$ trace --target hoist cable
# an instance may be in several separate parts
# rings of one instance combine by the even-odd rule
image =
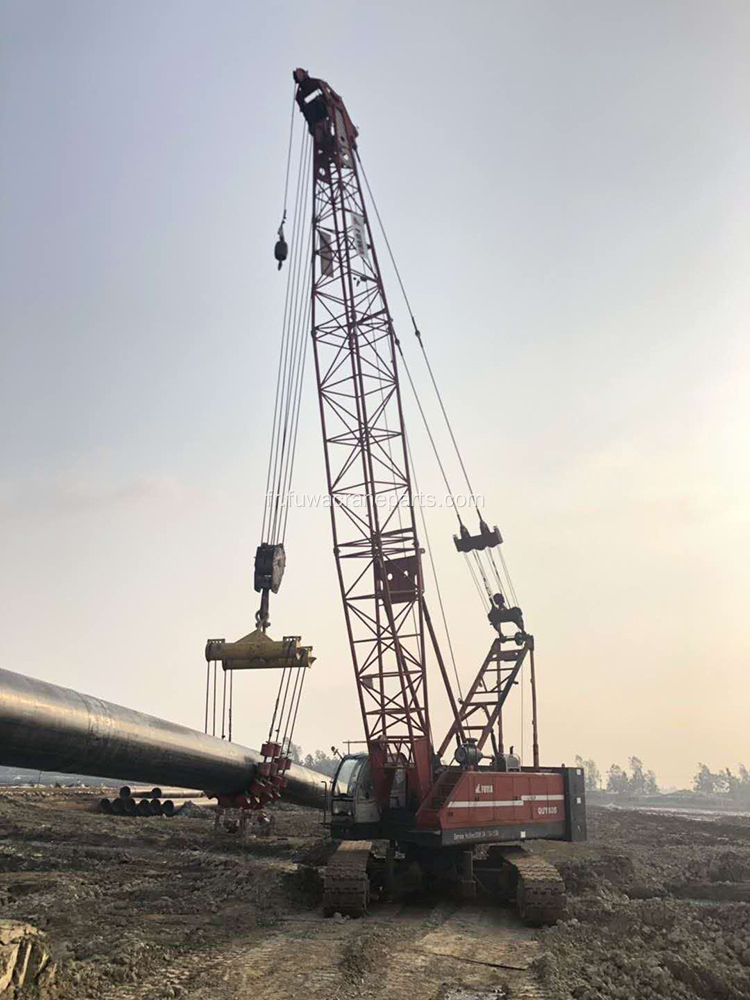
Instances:
[[[287,503],[290,484],[290,470],[293,463],[295,442],[294,427],[301,394],[303,360],[306,354],[307,341],[305,320],[309,306],[309,298],[305,294],[310,275],[310,244],[312,228],[306,227],[303,220],[307,217],[308,191],[306,186],[304,199],[302,204],[298,237],[297,254],[299,261],[297,272],[298,279],[291,321],[292,345],[285,415],[284,442],[286,449],[280,473],[279,487],[280,501],[285,515],[288,510]],[[278,537],[282,519],[279,514]],[[307,155],[304,162],[306,166]]]
[[[501,569],[496,564],[494,550],[488,550],[488,557],[493,571],[498,581],[502,593],[508,595],[514,604],[518,603],[511,577],[500,549],[498,553]]]
[[[290,267],[288,268],[284,311],[282,323],[282,334],[280,346],[273,425],[267,482],[266,501],[262,538],[266,541],[266,516],[270,516],[271,500],[274,494],[272,487],[275,483],[279,435],[278,430],[281,408],[283,403],[284,371],[288,347],[287,340],[287,324],[294,285],[293,278],[296,260],[295,253]],[[297,186],[291,240],[294,247],[297,232],[301,177],[303,171],[299,170],[297,181]],[[300,144],[300,162],[303,156],[305,141],[304,132]]]
[[[444,605],[440,584],[435,563],[424,511],[422,504],[420,502],[419,509],[424,533],[428,556],[436,589],[437,597],[447,641],[455,678],[460,699],[463,700],[463,695],[455,657],[453,645]],[[418,496],[421,496],[409,440],[406,438],[407,449],[411,470]]]
[[[306,335],[299,374],[299,385],[297,391],[297,400],[290,454],[290,465],[288,479],[287,496],[293,479],[300,415],[302,391],[309,338]],[[280,541],[284,543],[286,535],[289,512],[289,504],[287,501],[282,527]],[[306,328],[309,322],[311,307],[308,302],[304,327]]]
[[[286,672],[286,668],[282,669],[280,681],[271,722],[269,729],[268,740],[267,742],[271,742],[273,734],[274,725],[275,725],[281,696],[281,692],[283,687],[284,679]]]
[[[233,708],[233,681],[234,671],[230,669],[229,690],[229,706],[228,729],[228,741],[232,743]]]
[[[293,479],[301,405],[302,391],[304,382],[305,364],[310,337],[309,328],[311,309],[311,300],[303,297],[297,336],[297,352],[298,356],[294,381],[290,419],[290,442],[284,480],[282,484],[283,506],[283,516],[281,520],[278,540],[283,544],[285,540],[289,513],[291,487]],[[304,259],[309,262],[305,264],[302,288],[307,286],[311,273],[311,262],[310,255],[312,235],[312,225],[308,230],[304,254]]]
[[[486,611],[486,602],[485,597],[471,561],[468,553],[464,553],[465,561],[477,591],[483,609]]]
[[[498,555],[508,581],[511,596],[514,604],[518,605],[519,603],[508,567],[502,551],[499,547],[498,551]]]
[[[470,498],[475,496],[464,462],[462,455],[457,443],[452,426],[450,421],[429,360],[422,340],[421,333],[415,326],[415,333],[421,349],[430,377],[436,395],[452,442],[468,488]]]
[[[501,575],[496,564],[491,551],[488,554],[488,561],[497,585],[499,592],[503,594],[510,592]]]
[[[476,565],[482,580],[491,604],[492,602],[492,589],[490,586],[481,561],[479,557],[479,553],[475,550],[471,553],[474,556]]]
[[[288,187],[289,183],[293,137],[295,118],[295,99],[293,94],[291,110],[289,137],[284,190],[284,194],[282,222],[286,219],[288,198]]]
[[[309,191],[307,185],[302,192],[302,182],[306,172],[303,168],[311,145],[309,138],[305,137],[301,144],[299,170],[291,240],[293,259],[289,270],[287,307],[285,311],[285,326],[278,387],[278,402],[272,447],[272,466],[270,491],[267,495],[271,498],[270,527],[268,533],[268,542],[277,544],[282,514],[281,508],[285,502],[284,487],[289,458],[288,446],[290,433],[289,414],[293,407],[297,381],[296,368],[300,352],[299,337],[300,303],[300,277],[306,267],[302,260],[302,250],[305,228],[303,222]]]
[[[417,330],[415,318],[412,311],[410,302],[398,268],[396,264],[395,258],[381,217],[364,167],[358,153],[357,154],[357,160],[361,168],[366,187],[376,215],[381,232],[404,299],[408,312],[415,330]]]
[[[297,266],[295,271],[296,279],[294,290],[293,304],[290,316],[290,324],[292,351],[290,360],[288,389],[286,401],[285,421],[288,421],[290,409],[293,405],[293,391],[296,380],[296,367],[300,351],[300,328],[302,304],[307,301],[303,292],[307,287],[310,261],[309,256],[309,246],[310,232],[305,223],[309,193],[309,187],[305,185],[303,200],[300,210],[299,224],[297,234]],[[303,168],[308,158],[306,154],[300,166],[303,175],[306,171]],[[307,241],[304,255],[301,251],[307,234]]]
[[[401,347],[400,342],[396,338],[396,344],[410,385],[434,454],[440,470],[448,495],[452,498],[454,495],[449,483],[445,469],[441,459],[425,413],[410,371]],[[452,506],[460,526],[464,525],[455,502]]]
[[[515,605],[519,603],[510,573],[501,548],[497,546],[497,554],[501,569],[497,565],[495,561],[495,553],[494,549],[488,549],[486,554],[493,574],[498,584],[500,592],[510,597]]]
[[[278,441],[278,425],[284,382],[283,378],[284,360],[286,355],[287,341],[286,335],[294,267],[290,266],[287,271],[287,278],[284,309],[282,323],[282,335],[279,350],[279,354],[273,422],[267,476],[261,540],[267,541],[266,527],[271,510],[272,484],[275,480],[275,476]],[[298,222],[298,212],[302,174],[301,168],[297,180],[297,190],[293,220],[293,228],[292,241],[293,245]],[[305,146],[306,133],[303,133],[300,143],[300,168]]]
[[[402,278],[375,199],[364,168],[358,155],[358,160],[371,202],[395,273],[418,341],[444,418],[465,479],[471,496],[474,495],[465,465],[435,378],[421,336]]]
[[[357,153],[357,158],[374,211],[410,318],[444,419],[470,495],[475,496],[465,463],[450,420],[417,324],[405,286],[398,266],[363,164]],[[512,580],[504,557],[500,551],[499,555],[508,583],[508,591],[516,605],[518,602]],[[430,438],[437,458],[437,450],[430,433]],[[411,383],[411,378],[404,358],[404,364]],[[404,357],[399,344],[399,351]],[[423,413],[423,418],[426,426],[426,420]],[[412,388],[417,396],[412,382]],[[421,412],[422,407],[418,400]],[[461,519],[458,514],[459,524]]]
[[[291,737],[289,733],[289,729],[297,699],[300,682],[300,674],[303,673],[305,668],[298,666],[294,679],[294,684],[284,727],[284,731],[281,741],[282,754],[288,753],[289,743]]]
[[[376,202],[363,164],[357,153],[357,160],[362,172],[365,183],[379,226],[382,235],[414,328],[418,332],[415,320],[407,293],[404,285]],[[409,369],[399,340],[395,337],[395,342],[399,352],[424,424],[426,429],[448,493],[452,498],[454,494],[450,487],[445,469],[441,459],[424,410]],[[462,524],[461,517],[454,505],[458,521]]]
[[[283,471],[286,459],[286,447],[288,431],[288,413],[290,400],[293,358],[296,350],[296,330],[299,296],[299,277],[302,264],[301,259],[302,206],[301,197],[307,198],[307,186],[302,196],[303,165],[308,143],[303,141],[301,149],[292,239],[293,262],[290,271],[290,283],[292,287],[285,340],[284,359],[281,378],[282,384],[273,475],[273,508],[269,541],[274,545],[277,541],[277,533],[280,514],[279,507],[283,500],[281,492]]]
[[[521,695],[520,700],[521,724],[521,752],[520,756],[521,760],[521,764],[523,764],[524,758],[525,722],[524,703],[524,691],[523,672],[525,661],[523,662],[518,677],[518,682],[520,686]]]
[[[209,701],[210,701],[210,678],[211,662],[207,660],[207,674],[206,689],[205,712],[205,718],[204,731],[207,735],[208,733]]]
[[[289,736],[289,743],[291,744],[293,734],[296,723],[297,716],[301,700],[304,684],[307,674],[307,668],[301,668],[303,671],[296,704],[291,724]]]
[[[286,706],[290,683],[291,679],[292,669],[291,667],[283,669],[286,679],[281,708],[276,729],[276,733],[275,742],[279,742],[279,738],[284,719],[286,715]]]
[[[226,739],[226,717],[227,695],[227,671],[223,669],[223,686],[222,709],[222,717],[221,738]]]

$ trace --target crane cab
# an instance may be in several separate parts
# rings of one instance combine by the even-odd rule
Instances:
[[[380,809],[376,801],[371,763],[367,753],[345,755],[340,761],[331,783],[330,800],[331,830],[343,833],[351,828],[380,823],[381,818]]]

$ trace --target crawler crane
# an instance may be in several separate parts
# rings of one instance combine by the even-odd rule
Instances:
[[[340,96],[324,81],[299,68],[294,73],[295,99],[307,125],[312,228],[309,247],[309,320],[323,436],[335,558],[367,750],[342,757],[333,781],[327,811],[332,836],[339,843],[325,873],[324,908],[357,917],[366,911],[372,891],[389,890],[397,864],[417,860],[428,879],[453,881],[467,897],[478,887],[514,896],[522,919],[534,925],[556,921],[565,909],[564,885],[558,871],[523,846],[533,839],[580,841],[586,836],[584,783],[581,769],[539,766],[534,690],[534,766],[523,766],[519,756],[503,751],[502,709],[526,662],[533,673],[534,639],[526,630],[520,607],[508,605],[499,570],[501,534],[482,520],[473,534],[460,518],[455,542],[485,585],[487,614],[494,633],[490,648],[465,698],[456,698],[427,605],[399,378],[399,364],[403,357],[388,305],[363,189],[368,187],[358,150],[358,133]],[[432,743],[426,669],[429,654],[442,678],[452,714],[450,729],[437,748]],[[385,858],[376,859],[371,851],[375,840],[390,843]],[[414,331],[423,351],[422,337],[414,321]],[[277,246],[277,260],[287,252]]]
[[[554,922],[565,912],[564,884],[557,870],[525,847],[533,839],[580,841],[587,837],[583,770],[539,765],[533,635],[528,632],[502,553],[501,533],[480,518],[472,533],[456,507],[458,530],[453,543],[469,564],[494,634],[488,651],[465,697],[453,686],[428,608],[412,486],[412,462],[404,425],[399,368],[409,373],[389,310],[362,184],[369,189],[358,151],[358,133],[340,96],[324,81],[296,69],[294,98],[304,118],[296,203],[287,244],[285,206],[274,254],[279,270],[286,264],[288,278],[264,521],[255,562],[255,589],[261,596],[255,629],[238,641],[208,640],[204,734],[9,671],[0,671],[0,763],[204,788],[226,808],[258,809],[282,795],[310,806],[324,801],[318,774],[292,763],[289,753],[305,677],[315,657],[297,636],[270,639],[270,595],[279,591],[286,563],[285,534],[307,345],[312,347],[322,429],[335,558],[367,751],[342,756],[326,797],[327,822],[337,846],[324,876],[324,909],[329,914],[364,915],[372,896],[392,890],[399,865],[418,863],[428,882],[454,884],[466,898],[481,890],[515,899],[522,919],[531,924]],[[281,677],[268,738],[258,753],[232,743],[233,672],[275,669]],[[532,695],[533,766],[504,746],[503,710],[528,663]],[[439,745],[433,744],[428,706],[428,657],[442,680],[452,718]],[[471,486],[410,306],[409,314],[470,494]],[[376,842],[389,844],[383,858],[372,851]],[[218,694],[218,662],[223,670],[223,691]],[[448,496],[453,494],[441,461]]]

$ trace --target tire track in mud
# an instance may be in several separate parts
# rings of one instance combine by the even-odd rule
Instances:
[[[445,909],[446,918],[422,929],[409,944],[394,952],[384,978],[384,997],[402,997],[411,1000],[431,1000],[459,991],[458,995],[479,1000],[492,996],[543,1000],[544,995],[528,967],[541,950],[534,931],[521,925],[511,910],[485,905],[468,904]]]
[[[376,997],[386,1000],[434,1000],[452,995],[480,1000],[491,997],[519,1000],[542,1000],[545,996],[527,967],[540,950],[533,931],[521,926],[509,911],[477,906],[458,907],[443,903],[433,907],[415,907],[385,904],[364,920],[325,919],[320,915],[288,916],[270,933],[262,931],[207,953],[189,953],[160,975],[132,987],[122,986],[102,994],[100,1000],[154,1000],[172,997],[188,1000],[343,1000]]]

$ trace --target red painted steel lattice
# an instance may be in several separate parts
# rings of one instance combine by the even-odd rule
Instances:
[[[417,772],[418,783],[426,789],[430,782],[431,757],[425,670],[425,631],[421,561],[415,523],[396,357],[396,342],[357,169],[356,135],[340,98],[321,81],[317,81],[325,98],[327,115],[310,126],[313,137],[313,193],[312,330],[336,561],[362,713],[370,752],[386,764],[405,759]]]

